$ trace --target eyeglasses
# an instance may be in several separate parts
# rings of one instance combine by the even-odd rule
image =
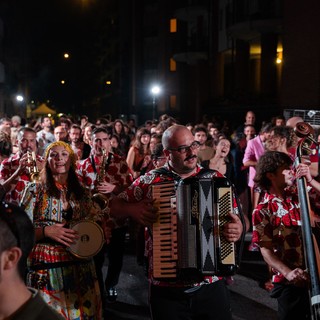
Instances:
[[[7,225],[12,233],[15,237],[17,241],[17,246],[20,247],[20,239],[17,226],[15,220],[13,216],[14,214],[13,209],[6,203],[2,203],[0,207],[0,220],[3,220]]]
[[[166,150],[172,151],[176,151],[180,153],[181,154],[185,154],[187,152],[191,150],[193,151],[194,150],[199,149],[200,145],[201,144],[197,141],[195,141],[189,146],[181,146],[177,148],[169,148]]]

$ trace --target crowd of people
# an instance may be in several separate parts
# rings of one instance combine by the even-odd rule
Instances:
[[[149,120],[139,127],[132,118],[126,122],[106,116],[90,122],[87,116],[81,116],[78,121],[64,115],[54,121],[46,115],[37,121],[26,122],[18,116],[0,118],[0,191],[4,201],[0,211],[0,219],[6,224],[0,228],[0,239],[9,238],[0,243],[0,258],[13,257],[12,266],[7,270],[1,262],[0,297],[0,316],[20,315],[31,310],[30,305],[41,299],[42,311],[50,319],[102,319],[106,303],[116,301],[118,297],[117,289],[122,267],[127,235],[135,242],[136,262],[146,268],[150,285],[149,296],[151,319],[232,319],[226,278],[218,275],[207,276],[199,275],[186,279],[157,279],[154,275],[152,224],[157,221],[159,207],[151,193],[153,185],[195,177],[206,172],[206,179],[225,178],[232,186],[232,208],[222,229],[222,237],[229,243],[241,242],[245,232],[252,232],[252,241],[247,250],[260,251],[270,269],[270,279],[265,286],[279,302],[279,319],[288,319],[298,314],[301,319],[309,318],[308,285],[309,280],[305,265],[301,233],[300,213],[295,180],[303,177],[311,189],[312,208],[317,212],[320,190],[317,147],[315,143],[309,146],[308,160],[294,165],[299,138],[293,128],[304,119],[294,117],[286,121],[281,115],[263,122],[259,129],[253,111],[248,111],[242,124],[232,129],[226,121],[181,124],[175,119],[165,114],[153,121]],[[89,254],[84,258],[70,249],[79,242],[87,242],[74,226],[85,221],[91,224],[103,237],[99,250]],[[21,299],[9,308],[2,305],[2,301],[8,301],[12,292],[1,290],[10,281],[21,286]],[[108,270],[105,280],[101,269],[107,257]],[[28,228],[30,237],[22,241],[24,229]]]

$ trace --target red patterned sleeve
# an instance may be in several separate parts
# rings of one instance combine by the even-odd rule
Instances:
[[[10,170],[9,165],[7,159],[6,159],[4,160],[3,160],[0,166],[0,180],[3,181],[7,180],[9,178],[10,174]]]
[[[270,222],[270,215],[271,213],[269,208],[268,207],[268,203],[262,203],[264,204],[259,203],[253,212],[252,216],[253,230],[252,237],[252,241],[253,243],[258,245],[262,241],[272,241],[272,226]]]

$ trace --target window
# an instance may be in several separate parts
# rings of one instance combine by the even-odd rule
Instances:
[[[177,31],[177,19],[173,18],[175,19],[170,19],[170,33],[176,33]]]
[[[172,58],[170,58],[170,71],[174,71],[172,72],[176,71],[176,61]]]
[[[177,100],[177,96],[175,95],[170,95],[170,107],[171,109],[175,109],[176,107]]]

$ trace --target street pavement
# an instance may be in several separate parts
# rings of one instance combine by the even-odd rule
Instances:
[[[277,319],[276,314],[276,300],[271,298],[266,290],[261,288],[261,284],[268,278],[267,273],[267,268],[261,257],[260,252],[250,252],[245,248],[238,273],[234,277],[233,283],[228,286],[230,293],[232,312],[234,320],[270,320]],[[148,283],[142,266],[138,266],[135,255],[128,249],[124,259],[124,263],[118,286],[117,285],[118,294],[118,298],[116,302],[107,304],[105,320],[121,320],[125,319],[146,320],[150,320],[148,305]],[[107,270],[107,260],[104,267],[104,274]]]

